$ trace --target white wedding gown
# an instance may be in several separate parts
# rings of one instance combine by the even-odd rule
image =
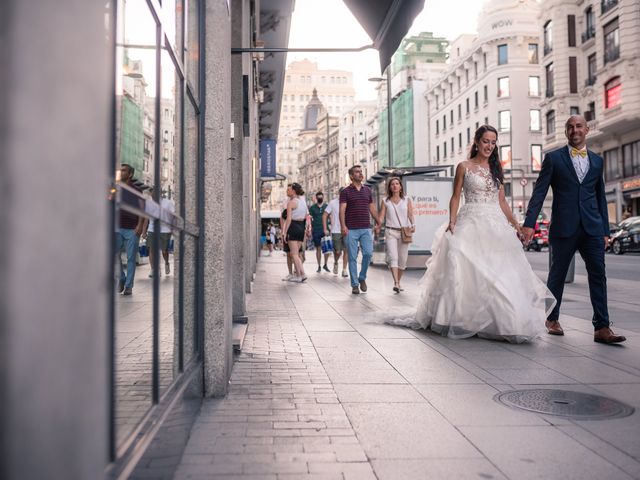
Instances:
[[[529,341],[545,331],[544,325],[547,315],[555,305],[555,299],[544,283],[535,275],[523,251],[522,245],[499,206],[498,188],[488,168],[474,166],[466,170],[463,183],[464,205],[459,209],[454,234],[445,231],[447,225],[441,226],[436,233],[426,273],[420,282],[421,295],[415,312],[388,320],[387,323],[415,328],[426,328],[452,338],[466,338],[475,335],[517,343]]]

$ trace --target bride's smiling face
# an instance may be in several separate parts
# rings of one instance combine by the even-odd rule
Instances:
[[[484,133],[480,139],[477,144],[478,151],[481,156],[487,158],[491,155],[494,149],[496,148],[497,138],[496,134],[489,130]]]

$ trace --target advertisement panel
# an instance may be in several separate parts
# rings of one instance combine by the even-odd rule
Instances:
[[[265,140],[260,140],[260,176],[263,178],[272,178],[276,177],[276,140],[267,139]]]
[[[422,177],[405,177],[405,188],[407,195],[412,201],[416,230],[413,236],[413,241],[409,248],[409,253],[430,253],[436,230],[443,224],[449,222],[449,203],[453,190],[453,178],[444,178]]]

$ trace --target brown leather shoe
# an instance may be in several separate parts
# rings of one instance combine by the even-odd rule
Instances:
[[[547,320],[546,322],[545,320],[545,325],[548,331],[548,334],[552,335],[563,336],[564,332],[558,320],[553,321]]]
[[[594,332],[594,341],[600,343],[609,344],[620,343],[626,341],[626,337],[619,335],[615,335],[609,327],[605,327]]]

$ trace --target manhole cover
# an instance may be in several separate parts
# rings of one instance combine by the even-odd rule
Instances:
[[[634,408],[610,398],[578,392],[552,389],[529,389],[508,391],[499,393],[494,396],[495,400],[510,407],[533,412],[559,416],[580,420],[591,420],[617,418],[628,416],[634,412]]]

